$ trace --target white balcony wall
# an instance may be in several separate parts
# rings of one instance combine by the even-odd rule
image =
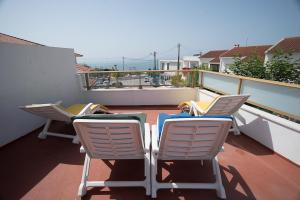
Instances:
[[[100,103],[106,105],[130,105],[134,106],[139,105],[177,105],[183,101],[188,101],[196,98],[196,89],[192,88],[166,88],[160,87],[158,88],[131,89],[99,89],[87,91],[83,92],[87,102],[95,102]]]
[[[43,125],[45,120],[19,109],[18,106],[35,103],[44,103],[55,102],[62,99],[65,105],[69,105],[77,102],[81,102],[81,95],[78,82],[76,79],[74,49],[57,48],[41,46],[11,44],[5,43],[0,43],[0,65],[1,69],[0,86],[0,108],[1,112],[0,123],[0,147],[22,136]]]
[[[299,165],[300,165],[300,145],[299,147],[300,139],[300,125],[296,123],[282,118],[268,113],[258,109],[245,105],[244,104],[236,115],[236,117],[240,130],[245,134],[286,158]],[[214,99],[218,95],[212,92],[205,90],[198,90],[197,100],[206,101],[210,101]],[[251,152],[256,152],[254,148]]]

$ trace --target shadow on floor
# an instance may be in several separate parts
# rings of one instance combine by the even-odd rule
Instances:
[[[267,146],[271,148],[272,150],[273,146],[273,142],[269,125],[267,121],[259,117],[249,123],[247,123],[245,119],[240,115],[235,115],[238,120],[243,124],[238,127],[242,131],[248,132],[249,134],[253,134],[253,137],[258,138],[258,140],[264,141],[264,145],[259,145],[258,141],[256,141],[253,139],[249,137],[243,137],[237,136],[231,137],[234,135],[230,134],[228,136],[226,142],[232,145],[250,153],[257,155],[268,155],[273,154],[273,151],[266,147]],[[257,131],[259,128],[259,132]]]
[[[201,161],[184,161],[164,162],[160,161],[158,171],[158,180],[164,182],[213,182],[215,181],[212,170],[212,165],[210,161],[204,161],[204,165],[201,167]],[[229,169],[220,166],[223,183],[226,191],[227,199],[238,199],[253,200],[255,197],[246,183],[235,168],[230,166]],[[101,188],[89,188],[87,194],[82,199],[86,200],[95,199],[116,199],[120,200],[125,199],[152,199],[145,195],[145,189],[140,187],[130,188]],[[129,161],[125,160],[123,161],[117,161],[112,165],[110,162],[106,161],[112,170],[109,180],[143,180],[143,161],[133,160],[135,161]],[[160,189],[157,194],[158,199],[171,199],[169,200],[185,199],[189,200],[196,199],[219,199],[216,194],[216,190],[186,189]],[[232,177],[230,180],[226,177],[225,172],[230,174]],[[238,184],[240,188],[236,189]],[[240,189],[245,192],[239,192]]]
[[[226,192],[227,198],[228,199],[237,199],[250,200],[254,200],[256,199],[250,188],[237,170],[232,166],[228,166],[230,167],[226,168],[220,165],[220,169],[222,177],[222,181]],[[233,177],[229,180],[228,176]],[[227,176],[225,175],[228,174]],[[238,191],[241,190],[243,191]]]
[[[1,181],[0,186],[1,190],[0,199],[20,199],[29,191],[33,188],[55,168],[60,164],[82,165],[84,159],[83,155],[79,153],[79,145],[72,144],[72,140],[63,138],[49,137],[45,140],[41,140],[37,138],[38,133],[43,129],[40,128],[0,149],[0,156],[2,161],[0,167],[0,173]]]

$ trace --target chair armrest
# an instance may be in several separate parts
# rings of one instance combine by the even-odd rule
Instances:
[[[193,111],[195,115],[195,116],[202,115],[206,112],[201,108],[199,107],[195,101],[191,101],[192,107],[191,108]]]
[[[86,152],[83,146],[81,146],[80,149],[80,153],[86,153]]]
[[[149,123],[145,123],[144,125],[145,129],[145,142],[144,140],[145,144],[145,150],[146,152],[150,152],[151,136],[150,131],[150,127]]]
[[[56,102],[53,104],[61,105],[62,104],[62,100],[60,100]]]
[[[151,142],[152,145],[152,152],[154,153],[158,153],[159,150],[158,145],[157,130],[157,125],[152,125],[151,129],[152,133],[152,139],[151,137],[152,141],[151,140],[152,144]]]
[[[81,115],[92,114],[91,105],[92,107],[93,103],[90,103],[88,104],[82,109],[78,115]]]

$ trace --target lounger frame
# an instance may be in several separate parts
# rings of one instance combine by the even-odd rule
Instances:
[[[53,120],[67,122],[65,123],[70,123],[72,122],[71,118],[75,116],[67,112],[66,112],[59,107],[62,102],[63,101],[59,101],[53,104],[40,104],[24,106],[20,106],[20,108],[35,115],[37,115],[43,117],[47,119],[46,123],[43,128],[43,130],[39,133],[38,138],[42,139],[46,139],[48,135],[49,136],[52,136],[66,138],[72,139],[73,143],[77,144],[79,143],[79,139],[77,135],[75,134],[69,133],[71,134],[66,134],[54,132],[49,131],[49,128]],[[82,109],[78,115],[83,115],[92,113],[91,107],[94,103],[89,103]],[[98,109],[94,109],[93,111],[94,111]]]
[[[204,110],[198,106],[196,102],[195,101],[191,101],[192,106],[191,106],[190,110],[190,114],[194,114],[195,116],[199,116],[201,115],[206,116],[227,115],[231,115],[233,118],[233,123],[232,128],[228,131],[233,131],[235,135],[240,135],[240,132],[237,123],[236,119],[235,114],[239,109],[247,100],[250,96],[251,95],[225,95],[223,96],[219,96],[208,108]]]
[[[80,138],[83,146],[80,151],[86,153],[85,158],[81,182],[78,191],[78,196],[82,197],[87,193],[87,187],[144,187],[146,190],[146,195],[151,195],[150,161],[150,143],[151,138],[150,133],[150,127],[148,123],[145,123],[145,138],[143,141],[141,134],[141,126],[139,120],[115,120],[117,119],[107,120],[81,119],[76,119],[73,123],[75,129]],[[90,164],[92,158],[95,159],[111,160],[128,159],[144,159],[144,173],[145,179],[141,181],[88,181],[88,179]],[[137,151],[131,151],[135,149]]]
[[[221,177],[217,155],[223,149],[222,146],[224,143],[228,133],[228,131],[232,123],[231,119],[214,118],[208,119],[201,119],[169,119],[165,121],[161,138],[159,140],[157,135],[158,131],[157,125],[153,125],[151,129],[152,131],[152,140],[151,163],[151,183],[152,187],[151,190],[152,198],[156,198],[158,189],[172,188],[193,189],[215,189],[217,192],[217,196],[224,199],[226,196]],[[156,178],[157,172],[157,160],[170,160],[168,161],[177,160],[212,160],[213,172],[216,181],[213,183],[180,183],[176,182],[168,183],[164,183],[158,182]],[[200,141],[205,141],[205,134],[211,134],[211,136],[206,135],[207,138],[211,137],[215,130],[216,139],[212,139],[211,145],[206,145],[211,149],[205,153],[200,152],[209,149],[203,145],[203,149]],[[193,151],[193,149],[199,148],[199,154],[197,151]]]

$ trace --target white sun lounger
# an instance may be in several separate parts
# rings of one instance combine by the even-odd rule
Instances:
[[[33,114],[47,119],[47,121],[42,131],[38,136],[41,139],[45,139],[49,134],[49,136],[53,136],[73,139],[73,143],[79,143],[79,141],[77,135],[71,134],[55,133],[48,130],[52,121],[54,120],[58,121],[62,121],[67,123],[71,123],[72,121],[72,117],[79,115],[90,114],[96,111],[100,110],[105,111],[109,111],[105,107],[99,104],[95,104],[91,103],[87,104],[75,104],[67,108],[62,107],[61,105],[62,101],[53,104],[52,103],[48,104],[35,104],[23,106],[18,107],[25,111],[29,112]]]
[[[229,131],[233,131],[235,135],[240,135],[240,132],[235,118],[234,115],[245,102],[246,102],[250,95],[223,95],[225,96],[220,96],[215,99],[212,103],[210,103],[208,107],[203,109],[201,106],[201,101],[199,102],[191,101],[190,114],[194,114],[196,116],[207,116],[228,115],[233,115],[233,128]]]
[[[89,119],[81,119],[75,119],[73,124],[83,146],[80,151],[86,153],[83,169],[82,179],[79,187],[78,196],[86,195],[87,187],[144,187],[146,190],[146,195],[151,195],[150,170],[150,129],[149,124],[131,117],[127,117],[123,114],[113,114],[104,116],[106,119],[101,119],[100,115],[94,115]],[[144,159],[144,171],[145,179],[141,181],[88,181],[88,177],[91,159],[113,160],[128,159]],[[112,120],[108,118],[112,115]],[[141,134],[144,133],[144,138]]]
[[[158,189],[171,188],[208,189],[215,189],[217,192],[217,196],[221,198],[226,198],[226,196],[221,178],[217,155],[222,149],[222,147],[228,134],[228,131],[232,123],[232,117],[221,117],[216,118],[208,117],[202,117],[200,118],[184,118],[166,119],[164,122],[160,139],[158,138],[159,126],[155,125],[152,126],[152,141],[151,164],[151,173],[152,197],[156,198]],[[170,161],[175,160],[211,160],[213,165],[213,170],[216,180],[214,183],[178,183],[174,182],[168,183],[164,183],[158,182],[156,178],[157,172],[157,160],[166,160]]]

